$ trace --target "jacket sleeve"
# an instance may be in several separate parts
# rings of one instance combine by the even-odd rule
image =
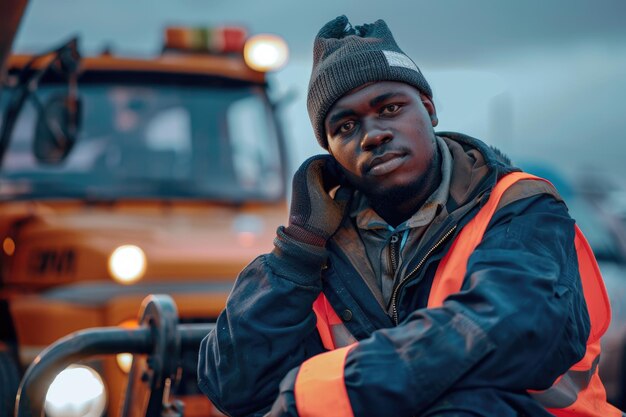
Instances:
[[[488,387],[510,391],[548,388],[557,377],[583,357],[590,328],[589,319],[582,291],[574,245],[574,222],[570,217],[564,204],[547,195],[541,195],[520,200],[505,206],[494,215],[481,243],[469,259],[463,290],[447,298],[441,308],[416,310],[397,327],[377,331],[351,348],[346,356],[342,376],[353,415],[408,416],[419,414],[446,392],[457,389]],[[309,360],[323,363],[324,353]]]
[[[231,416],[259,415],[268,410],[277,396],[280,381],[291,369],[310,357],[325,350],[315,329],[316,321],[312,308],[312,304],[321,291],[321,268],[326,258],[326,249],[294,242],[279,229],[274,251],[256,259],[240,273],[223,311],[217,319],[216,328],[201,342],[198,365],[198,380],[200,388],[220,410]]]

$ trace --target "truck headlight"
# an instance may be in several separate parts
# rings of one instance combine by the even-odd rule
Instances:
[[[108,265],[111,276],[117,281],[123,284],[132,284],[141,278],[146,270],[146,257],[142,249],[134,245],[124,245],[115,249],[110,256]]]
[[[106,390],[102,379],[96,371],[89,367],[82,365],[71,365],[58,374],[50,386],[47,393],[45,403],[45,412],[50,417],[99,417],[103,414],[106,404]]]

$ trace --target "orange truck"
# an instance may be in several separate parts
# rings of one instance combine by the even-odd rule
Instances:
[[[21,373],[47,345],[70,333],[90,327],[113,326],[135,327],[141,299],[152,293],[169,294],[177,304],[180,323],[212,322],[223,308],[236,274],[254,257],[271,249],[276,227],[287,219],[286,188],[286,149],[266,72],[286,58],[286,45],[274,36],[249,37],[239,28],[194,29],[167,28],[162,54],[150,58],[123,57],[106,50],[98,56],[80,57],[76,39],[42,55],[13,55],[8,58],[0,106],[0,415],[10,415]],[[129,354],[102,356],[79,365],[86,370],[81,377],[55,379],[45,400],[48,416],[118,416],[130,366]],[[173,395],[185,399],[185,416],[220,415],[196,388],[196,354],[182,358],[182,375]],[[95,383],[95,395],[53,395],[49,392],[64,393]]]

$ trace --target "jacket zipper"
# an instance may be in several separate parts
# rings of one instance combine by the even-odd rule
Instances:
[[[394,276],[396,272],[398,264],[398,246],[399,238],[397,234],[395,234],[391,236],[390,243],[390,261],[392,269],[392,276]]]
[[[392,294],[391,303],[393,314],[393,318],[395,325],[398,325],[398,315],[396,301],[397,303],[397,295],[400,289],[421,267],[429,256],[457,229],[457,225],[455,225],[447,232],[445,234],[424,256],[412,271],[401,280],[395,288]]]

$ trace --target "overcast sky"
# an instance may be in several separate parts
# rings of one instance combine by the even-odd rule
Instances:
[[[382,18],[386,20],[401,48],[417,62],[433,88],[442,130],[455,130],[473,135],[501,148],[516,160],[538,159],[548,161],[569,172],[605,173],[620,181],[626,176],[626,43],[626,0],[532,0],[518,1],[484,0],[394,1],[286,0],[31,0],[15,42],[15,50],[37,51],[68,38],[71,34],[80,34],[83,51],[94,53],[108,45],[123,54],[150,54],[159,51],[163,26],[170,24],[200,25],[243,24],[253,33],[270,32],[285,36],[292,54],[289,64],[273,77],[280,91],[295,89],[299,97],[286,108],[287,130],[292,144],[294,164],[313,153],[321,151],[313,137],[304,107],[313,37],[324,22],[345,13],[355,25]]]

